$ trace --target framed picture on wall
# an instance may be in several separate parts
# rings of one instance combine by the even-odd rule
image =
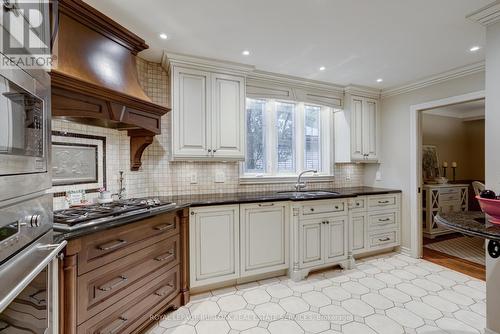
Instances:
[[[438,161],[437,147],[433,145],[422,145],[422,165],[423,179],[425,183],[430,183],[428,182],[434,183],[436,178],[440,177],[439,160]]]

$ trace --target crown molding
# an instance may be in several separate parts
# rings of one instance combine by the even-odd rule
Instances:
[[[369,87],[357,85],[351,85],[345,87],[344,90],[345,94],[355,95],[360,96],[374,98],[379,99],[381,95],[381,91],[382,90]]]
[[[321,81],[307,79],[293,76],[273,73],[259,70],[254,70],[248,74],[247,79],[250,81],[254,80],[255,81],[266,82],[270,84],[285,85],[289,85],[295,88],[306,89],[311,89],[323,91],[332,93],[340,95],[344,95],[344,87],[330,83]]]
[[[410,83],[400,86],[382,90],[382,94],[381,95],[382,99],[406,93],[426,87],[430,86],[454,79],[460,78],[466,76],[485,71],[485,61],[480,62],[468,65],[458,68],[436,75],[432,76]]]
[[[485,26],[488,26],[500,22],[500,0],[494,2],[468,15],[467,19],[477,22]]]
[[[176,53],[172,53],[164,51],[162,57],[161,62],[162,68],[169,69],[171,65],[195,66],[198,68],[203,68],[209,70],[224,70],[231,73],[243,74],[245,75],[255,70],[255,66],[233,62],[209,58]]]

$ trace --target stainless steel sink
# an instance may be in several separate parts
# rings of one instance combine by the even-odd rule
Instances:
[[[288,195],[297,197],[314,196],[329,196],[327,195],[336,196],[341,194],[337,192],[325,191],[303,191],[299,192],[293,191],[280,191],[282,192],[278,192],[278,194]]]

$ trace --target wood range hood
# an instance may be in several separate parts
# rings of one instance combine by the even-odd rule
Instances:
[[[130,138],[131,170],[138,170],[141,165],[141,159],[144,149],[153,142],[153,137],[161,132],[161,116],[167,113],[170,109],[152,102],[140,86],[136,64],[136,57],[139,52],[148,48],[145,41],[87,4],[80,0],[58,0],[58,29],[54,48],[57,61],[51,72],[52,104],[52,116],[90,125],[102,126],[127,131]]]

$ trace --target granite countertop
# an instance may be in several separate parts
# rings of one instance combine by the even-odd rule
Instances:
[[[438,214],[435,218],[435,222],[445,227],[469,235],[483,238],[491,240],[500,241],[500,225],[496,225],[492,224],[487,221],[483,212],[479,211],[470,211],[466,212],[458,212]]]
[[[73,239],[130,223],[157,215],[161,213],[174,211],[189,207],[195,207],[215,205],[221,205],[247,203],[278,201],[302,201],[309,200],[330,199],[347,198],[368,195],[372,195],[394,193],[400,193],[401,190],[367,187],[348,187],[344,188],[320,189],[319,191],[335,192],[339,194],[325,194],[310,196],[298,195],[294,195],[292,191],[288,193],[264,192],[230,193],[217,194],[189,195],[166,197],[159,197],[164,202],[172,202],[176,204],[164,210],[158,210],[154,212],[146,213],[90,227],[77,230],[61,232],[57,231],[54,232],[54,238],[55,242]]]

